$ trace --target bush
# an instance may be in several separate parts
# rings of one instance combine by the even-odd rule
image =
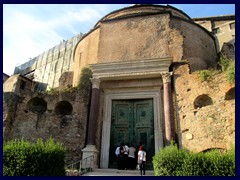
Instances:
[[[216,151],[207,152],[206,155],[205,155],[210,162],[210,163],[208,167],[208,175],[215,176],[234,176],[235,174],[235,151],[233,147],[230,150],[224,153],[219,153],[219,151],[215,150]]]
[[[199,71],[198,73],[200,77],[201,81],[206,81],[210,76],[210,71],[208,70],[201,70],[203,71]]]
[[[220,64],[221,70],[222,72],[226,72],[227,78],[228,83],[234,83],[235,81],[235,60],[227,59],[226,57],[222,56],[221,56],[218,62],[219,66]]]
[[[178,147],[172,143],[171,145],[164,148],[159,151],[153,158],[153,160],[154,172],[156,176],[172,176],[179,175],[179,172],[180,174],[182,164],[187,155],[187,151],[183,149],[178,149]]]
[[[209,163],[208,159],[205,157],[203,153],[193,154],[195,153],[190,152],[186,157],[183,164],[182,164],[181,176],[203,176],[207,174],[206,172],[208,167]]]
[[[219,59],[218,63],[220,66],[222,71],[226,71],[229,65],[231,60],[230,60],[223,56],[222,55]]]
[[[61,176],[65,175],[65,165],[64,161],[65,157],[65,149],[61,143],[55,143],[53,139],[51,138],[44,143],[41,139],[38,139],[36,143],[30,143],[22,139],[21,141],[15,140],[4,142],[4,146],[3,150],[4,156],[3,160],[4,162],[3,172],[4,176]]]
[[[176,145],[171,144],[171,145],[166,147],[162,149],[153,157],[153,161],[154,171],[156,176],[235,176],[235,151],[234,147],[228,151],[224,153],[220,153],[219,151],[213,151],[205,153],[201,152],[202,153],[196,153],[190,152],[184,149],[178,149]]]
[[[228,83],[235,83],[235,61],[231,61],[227,69],[227,79]]]

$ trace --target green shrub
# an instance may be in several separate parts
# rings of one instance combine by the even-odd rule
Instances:
[[[210,162],[210,163],[208,167],[208,175],[215,176],[234,176],[235,174],[235,152],[234,148],[233,148],[228,151],[224,153],[220,153],[219,151],[215,150],[216,151],[207,152],[205,155]]]
[[[210,71],[208,70],[201,70],[203,71],[199,71],[198,73],[201,80],[202,81],[206,81],[210,76]]]
[[[235,83],[235,61],[231,61],[227,69],[227,79],[228,83]]]
[[[219,59],[218,63],[220,66],[222,71],[226,71],[229,65],[231,60],[230,60],[223,56],[222,55]]]
[[[65,165],[64,161],[65,157],[65,149],[61,143],[56,142],[51,138],[44,143],[40,138],[36,143],[30,143],[22,139],[21,141],[17,140],[7,141],[9,142],[4,142],[4,146],[3,151],[4,157],[3,159],[4,163],[3,172],[4,176],[61,176],[65,175]]]
[[[224,153],[220,153],[219,151],[211,151],[206,153],[200,152],[202,153],[195,153],[182,149],[178,149],[176,145],[171,144],[171,145],[166,147],[162,149],[153,157],[153,161],[154,171],[156,176],[235,176],[235,151],[234,147],[228,151]]]
[[[164,148],[159,151],[153,158],[153,160],[154,172],[156,176],[175,176],[180,174],[182,164],[187,155],[187,151],[183,149],[178,149],[177,145],[171,144],[171,145]]]
[[[208,160],[204,155],[203,153],[199,153],[197,154],[190,152],[186,157],[183,164],[182,165],[180,175],[185,176],[203,176],[207,174],[206,172],[209,165],[209,161]]]

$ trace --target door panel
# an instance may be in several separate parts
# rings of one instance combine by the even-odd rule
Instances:
[[[109,167],[116,168],[116,159],[114,154],[116,146],[120,144],[121,142],[138,145],[141,141],[143,144],[147,151],[148,155],[148,160],[150,167],[152,166],[151,159],[154,154],[154,143],[153,108],[153,99],[146,99],[142,100],[112,100],[112,112],[110,146]]]

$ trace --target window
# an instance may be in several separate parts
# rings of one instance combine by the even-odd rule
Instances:
[[[235,29],[235,21],[234,23],[230,23],[229,25],[231,30]]]

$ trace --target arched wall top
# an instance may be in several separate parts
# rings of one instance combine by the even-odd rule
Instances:
[[[170,13],[175,16],[180,17],[186,20],[192,21],[192,20],[187,14],[180,10],[174,7],[169,5],[165,6],[161,5],[156,5],[142,4],[140,5],[135,5],[131,6],[116,10],[108,14],[99,20],[94,27],[96,28],[101,22],[109,20],[117,19],[121,18],[134,16],[139,15],[145,15],[155,13]]]

